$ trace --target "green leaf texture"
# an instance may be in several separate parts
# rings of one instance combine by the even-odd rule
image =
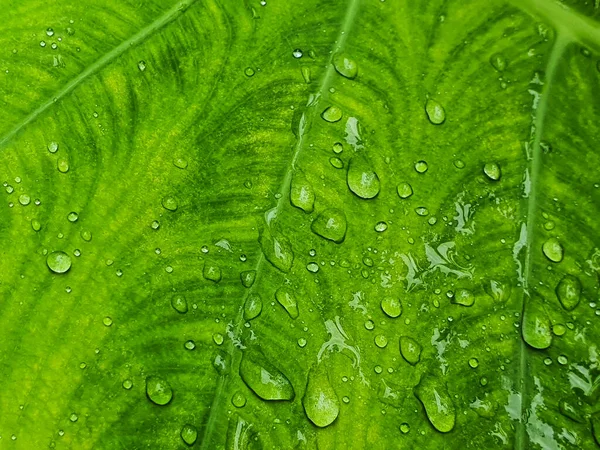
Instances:
[[[0,183],[0,449],[47,449],[593,449],[600,443],[599,365],[600,177],[600,11],[598,1],[500,0],[189,0],[87,0],[55,2],[5,0],[0,16]]]

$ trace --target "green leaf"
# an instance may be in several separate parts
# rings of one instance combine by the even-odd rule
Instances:
[[[600,249],[600,139],[600,7],[597,1],[493,0],[196,1],[24,0],[3,4],[0,64],[0,181],[4,182],[0,211],[0,447],[19,449],[239,449],[252,448],[585,449],[599,447]]]

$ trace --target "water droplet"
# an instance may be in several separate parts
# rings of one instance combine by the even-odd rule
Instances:
[[[306,415],[314,425],[321,428],[329,426],[335,421],[339,414],[340,405],[339,400],[333,388],[330,383],[329,378],[324,366],[315,366],[309,372],[308,379],[305,393],[302,402]]]
[[[317,273],[319,270],[319,265],[315,262],[309,262],[306,267],[309,272],[313,273]]]
[[[306,84],[310,84],[311,80],[311,70],[309,66],[305,66],[301,67],[301,73]]]
[[[251,77],[255,74],[255,70],[253,68],[249,67],[247,67],[244,71],[244,73],[247,77]]]
[[[301,49],[296,48],[296,49],[293,50],[292,54],[294,58],[298,59],[302,57],[303,55],[303,53]]]
[[[343,114],[342,110],[338,107],[334,105],[331,106],[326,108],[321,114],[321,116],[325,121],[333,123],[341,120],[343,116]]]
[[[241,281],[243,286],[247,288],[251,288],[254,283],[256,278],[257,273],[256,270],[249,270],[247,271],[242,271],[240,274]]]
[[[416,207],[415,210],[416,214],[423,217],[428,215],[429,213],[428,209],[425,207]]]
[[[480,378],[480,384],[481,386],[485,386],[489,383],[488,382],[487,378],[483,376],[483,377]]]
[[[292,319],[296,319],[299,315],[298,307],[294,292],[286,286],[282,286],[275,292],[275,297],[279,304],[281,304]]]
[[[459,169],[463,169],[465,166],[465,162],[460,159],[458,159],[453,162],[454,166]]]
[[[565,334],[567,329],[563,324],[554,324],[552,327],[552,331],[554,335],[559,336],[561,336]]]
[[[67,173],[69,170],[69,163],[67,159],[65,158],[59,158],[57,161],[57,168],[59,172],[63,173]]]
[[[187,168],[188,166],[188,161],[182,158],[178,157],[176,158],[174,158],[173,162],[174,166],[182,170]]]
[[[76,413],[72,413],[69,418],[70,421],[74,423],[78,421],[78,417]]]
[[[347,227],[347,222],[345,214],[341,209],[330,208],[323,211],[311,224],[311,230],[316,234],[326,239],[339,244],[343,242],[345,238]]]
[[[265,356],[256,351],[245,351],[242,358],[239,371],[241,377],[244,382],[256,395],[264,400],[293,400],[295,393],[293,388],[287,377],[276,367],[268,361]]]
[[[331,157],[329,160],[330,164],[335,168],[337,169],[341,169],[344,167],[344,163],[343,162],[340,158],[336,157]]]
[[[400,431],[404,434],[406,434],[410,432],[410,427],[408,423],[405,422],[400,425]]]
[[[557,358],[557,362],[562,365],[566,365],[568,362],[568,358],[564,355],[559,355]]]
[[[439,378],[424,374],[419,383],[414,389],[414,393],[425,409],[427,417],[433,426],[439,431],[443,433],[449,432],[454,428],[456,417],[455,408],[445,386]]]
[[[163,406],[168,404],[172,400],[173,394],[172,389],[169,383],[165,380],[159,377],[155,376],[150,376],[146,378],[146,393],[148,398],[155,404]]]
[[[156,220],[154,220],[151,224],[151,228],[154,230],[158,230],[160,227],[160,222]]]
[[[493,68],[499,72],[503,72],[507,67],[508,63],[507,59],[501,54],[499,53],[495,53],[493,54],[492,54],[489,61]]]
[[[406,199],[413,195],[413,190],[412,186],[408,183],[407,182],[403,182],[403,183],[398,184],[397,189],[398,196],[403,199]]]
[[[22,206],[26,206],[30,204],[31,200],[30,196],[26,194],[21,194],[19,197],[19,202]]]
[[[375,373],[380,374],[381,374],[383,370],[381,366],[378,365],[374,367],[374,369]]]
[[[546,366],[547,366],[551,365],[553,361],[552,360],[550,357],[544,358],[544,361],[543,361]]]
[[[144,60],[140,60],[137,65],[138,69],[142,72],[145,71],[147,66],[145,61]]]
[[[345,55],[341,54],[336,54],[333,59],[333,62],[335,69],[338,73],[346,78],[350,79],[354,79],[357,75],[358,71],[358,66],[356,62],[352,59]]]
[[[187,340],[184,344],[184,348],[191,351],[195,349],[196,347],[196,345],[194,341],[192,340]]]
[[[411,365],[416,365],[420,360],[422,349],[421,345],[416,341],[412,338],[407,336],[401,336],[399,342],[401,356]]]
[[[483,172],[488,178],[489,179],[493,181],[499,181],[501,177],[501,171],[500,166],[496,163],[486,163],[483,168]]]
[[[378,176],[373,170],[371,166],[366,159],[360,156],[355,156],[350,161],[348,165],[347,178],[347,184],[350,190],[359,197],[365,199],[371,199],[377,196],[380,191],[380,181]]]
[[[259,240],[264,256],[274,267],[286,273],[291,269],[294,259],[294,255],[290,241],[282,234],[273,230],[273,232],[269,229],[265,227],[259,237]]]
[[[551,261],[557,263],[561,262],[564,256],[564,249],[561,243],[555,237],[551,237],[543,244],[542,249],[545,256]]]
[[[454,295],[451,300],[451,303],[469,307],[473,305],[475,301],[475,297],[471,291],[467,289],[459,288],[461,289],[457,289]]]
[[[14,188],[10,185],[7,185],[6,187],[6,191],[9,195],[10,194],[14,192]]]
[[[262,300],[259,294],[255,293],[251,293],[247,298],[244,307],[244,319],[247,321],[251,320],[257,317],[261,314],[262,310]]]
[[[47,146],[48,151],[51,153],[55,153],[57,152],[59,148],[59,144],[56,142],[50,142]]]
[[[304,338],[299,338],[297,341],[297,343],[300,348],[304,348],[307,344],[307,340]]]
[[[186,424],[181,428],[180,436],[183,442],[189,446],[193,446],[197,440],[198,434],[197,428],[190,424]]]
[[[543,300],[539,295],[535,294],[526,300],[522,321],[521,329],[523,338],[526,343],[532,347],[538,349],[545,349],[551,346],[552,340],[551,325],[549,317],[544,309]]]
[[[175,311],[176,311],[181,314],[184,314],[188,312],[188,305],[187,300],[184,295],[179,294],[175,294],[171,299],[171,305]]]
[[[208,262],[205,262],[203,270],[203,277],[207,280],[211,281],[215,283],[219,283],[222,278],[222,273],[220,267],[216,265],[212,264]]]
[[[334,143],[332,149],[334,153],[339,154],[343,152],[343,144],[339,142],[335,142],[337,143]]]
[[[133,383],[131,380],[127,379],[122,382],[122,387],[127,390],[129,390],[133,387]]]
[[[233,405],[237,408],[241,408],[245,406],[247,401],[246,398],[241,391],[236,391],[233,395],[231,401]]]
[[[311,213],[314,209],[315,195],[314,189],[305,176],[299,172],[296,172],[292,180],[290,192],[290,200],[291,204],[307,213]]]
[[[567,274],[558,283],[555,290],[557,296],[561,304],[565,310],[570,311],[576,308],[580,301],[582,288],[581,283],[577,277]]]
[[[110,327],[113,323],[113,321],[111,317],[106,316],[106,317],[103,318],[103,323],[106,327]]]
[[[92,236],[91,232],[84,230],[83,229],[80,233],[81,238],[85,241],[87,242],[91,241],[92,237]]]
[[[218,333],[214,333],[212,337],[215,344],[219,346],[223,344],[224,340],[224,338],[222,334]]]
[[[377,347],[381,348],[385,348],[387,346],[388,342],[387,337],[383,335],[377,335],[376,337],[375,335],[374,341]]]
[[[428,99],[425,106],[425,110],[429,120],[432,124],[437,125],[444,123],[446,117],[445,115],[445,111],[442,105],[438,102],[432,99]]]
[[[428,165],[426,161],[422,160],[418,161],[417,161],[414,166],[415,169],[418,173],[423,174],[428,171]]]
[[[167,196],[169,197],[164,197],[162,200],[162,205],[165,209],[173,212],[177,210],[178,209],[178,205],[177,200],[173,197]]]
[[[381,300],[380,305],[383,312],[388,316],[392,318],[396,318],[400,316],[403,310],[402,305],[400,300],[392,297],[386,297]]]
[[[366,321],[364,325],[366,330],[373,330],[375,326],[374,322],[370,319]]]
[[[388,224],[384,221],[379,221],[381,222],[377,222],[374,228],[375,231],[380,233],[386,231],[388,227]]]
[[[71,268],[71,260],[70,256],[65,253],[61,251],[56,251],[51,253],[47,257],[47,265],[52,272],[60,274],[65,273]]]
[[[32,229],[37,232],[40,231],[41,227],[41,223],[36,219],[32,219],[31,222]]]
[[[472,368],[477,368],[479,366],[479,362],[477,358],[470,358],[468,362],[469,366]]]
[[[54,35],[54,31],[51,27],[47,28],[46,32],[47,36],[51,36],[50,37]]]
[[[76,212],[70,212],[67,216],[68,221],[72,222],[73,223],[77,221],[78,219],[78,213]]]
[[[555,227],[555,223],[552,221],[548,221],[544,223],[544,229],[548,231],[550,231],[554,229]]]

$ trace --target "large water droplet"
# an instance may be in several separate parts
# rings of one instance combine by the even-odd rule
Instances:
[[[551,322],[544,308],[542,299],[539,295],[535,294],[526,300],[521,326],[522,336],[525,342],[532,347],[538,349],[545,349],[551,346],[552,340]]]
[[[299,312],[296,298],[294,293],[290,287],[283,286],[276,290],[275,296],[276,300],[281,304],[292,319],[296,319],[299,315]]]
[[[402,313],[402,305],[400,300],[392,297],[386,297],[382,299],[380,304],[381,308],[385,314],[392,318],[398,318]]]
[[[430,122],[435,125],[442,124],[445,120],[446,116],[445,115],[445,111],[442,105],[438,102],[432,99],[428,99],[425,106],[426,113]]]
[[[294,258],[294,254],[292,250],[292,246],[289,240],[282,234],[276,231],[265,228],[259,236],[259,241],[265,258],[275,267],[283,272],[289,272],[292,266]]]
[[[189,446],[193,446],[197,439],[198,435],[198,431],[192,424],[187,424],[182,427],[180,434],[181,439]]]
[[[286,376],[276,367],[266,360],[265,356],[256,351],[245,351],[243,355],[239,370],[241,378],[250,389],[257,395],[264,400],[292,400],[295,395],[294,389]]]
[[[292,180],[290,194],[290,200],[291,204],[307,213],[311,213],[314,209],[315,193],[313,188],[304,175],[300,173],[296,173]]]
[[[262,310],[262,299],[258,293],[251,293],[247,298],[244,307],[244,319],[247,321],[251,320],[257,317],[261,314]]]
[[[171,304],[174,309],[179,313],[183,314],[187,313],[188,309],[188,304],[186,299],[185,296],[181,295],[182,294],[176,294],[178,295],[174,295],[171,299]]]
[[[555,290],[557,296],[561,304],[565,310],[570,311],[574,309],[579,304],[581,296],[582,286],[578,278],[568,274],[567,273],[559,282]]]
[[[307,417],[318,427],[326,427],[330,425],[335,421],[339,414],[340,405],[339,400],[334,390],[329,381],[328,375],[323,365],[312,368],[309,372],[307,386],[302,402]]]
[[[222,272],[219,266],[213,264],[209,262],[205,262],[203,270],[203,277],[207,280],[217,283],[221,281],[222,277]]]
[[[422,377],[419,383],[414,389],[414,393],[425,409],[428,418],[432,425],[439,431],[443,433],[449,432],[454,428],[456,417],[455,408],[445,386],[440,378],[425,374]]]
[[[146,378],[146,393],[149,399],[154,403],[161,406],[166,405],[170,402],[173,396],[172,388],[169,383],[165,380],[159,377],[155,376],[150,376]]]
[[[321,115],[321,116],[325,121],[333,123],[333,122],[337,122],[341,120],[343,116],[343,114],[342,110],[338,107],[334,105],[332,105],[324,110]]]
[[[412,365],[416,365],[420,360],[422,349],[421,345],[412,338],[407,336],[401,336],[399,342],[401,355],[408,363]]]
[[[371,199],[377,196],[380,191],[380,181],[378,176],[373,170],[371,166],[366,159],[360,156],[355,156],[349,162],[347,174],[347,183],[350,190],[359,197],[365,199]]]
[[[244,287],[249,288],[254,284],[256,277],[257,274],[256,270],[247,270],[249,271],[244,271],[240,273],[241,282]]]
[[[328,240],[338,243],[342,243],[345,238],[347,227],[347,222],[345,214],[341,209],[330,208],[323,211],[311,224],[311,230],[316,234]]]
[[[336,71],[341,75],[349,79],[353,79],[357,76],[358,70],[357,64],[354,60],[343,54],[336,54],[333,59],[333,63]]]
[[[71,268],[71,259],[69,255],[64,252],[60,251],[56,251],[51,253],[47,257],[47,265],[52,272],[60,274],[65,273]]]
[[[543,244],[542,249],[545,256],[551,261],[557,263],[561,262],[564,256],[564,249],[561,243],[555,237],[551,237]]]

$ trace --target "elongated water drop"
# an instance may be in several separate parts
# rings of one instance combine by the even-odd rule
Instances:
[[[581,282],[574,276],[567,274],[558,283],[555,290],[557,296],[561,304],[565,310],[570,311],[576,308],[580,301],[582,288]]]
[[[251,320],[257,317],[261,314],[262,310],[262,300],[259,293],[253,293],[248,296],[244,305],[244,319],[247,321]]]
[[[312,186],[304,175],[300,173],[296,173],[292,180],[290,192],[290,200],[291,204],[307,213],[311,213],[314,210],[315,194],[314,190]]]
[[[265,228],[259,236],[259,241],[265,258],[276,268],[284,272],[289,272],[292,266],[294,258],[294,254],[292,250],[292,246],[288,238],[279,232]]]
[[[247,270],[249,271],[244,271],[240,273],[241,282],[244,287],[249,288],[254,284],[256,277],[257,274],[256,270]]]
[[[60,251],[56,251],[49,254],[46,261],[49,269],[53,272],[59,274],[66,273],[71,267],[71,259],[69,255],[64,252]]]
[[[532,347],[538,349],[545,349],[551,346],[553,336],[551,329],[551,321],[544,309],[543,304],[543,299],[539,295],[535,294],[526,300],[521,326],[522,336],[525,342]]]
[[[306,389],[302,402],[307,417],[318,427],[326,427],[332,424],[339,415],[340,405],[338,397],[330,383],[329,378],[324,366],[312,367],[309,373]]]
[[[551,261],[557,263],[561,262],[564,256],[564,249],[562,245],[556,237],[552,237],[543,243],[542,250],[545,256]]]
[[[469,307],[473,305],[475,301],[475,298],[472,292],[467,289],[461,288],[457,289],[454,295],[451,300],[451,303]]]
[[[420,344],[412,338],[407,336],[401,336],[399,341],[400,351],[403,358],[410,364],[414,366],[420,361],[421,351],[422,353],[422,348]]]
[[[316,234],[326,239],[339,244],[344,241],[347,229],[347,222],[345,214],[341,209],[331,208],[323,211],[311,224],[311,230]]]
[[[338,73],[346,78],[350,79],[354,79],[357,75],[358,71],[358,67],[357,63],[346,55],[342,54],[336,54],[333,59],[333,63],[335,68]]]
[[[414,389],[414,393],[425,409],[426,414],[429,420],[435,429],[443,433],[449,432],[454,428],[456,417],[456,413],[454,405],[448,393],[447,388],[440,378],[425,374],[422,377],[419,383]]]
[[[192,424],[187,424],[182,427],[180,434],[181,439],[189,446],[193,446],[197,439],[198,435],[198,431]]]
[[[269,362],[263,354],[256,350],[249,350],[244,352],[240,366],[240,375],[245,384],[258,396],[264,400],[292,400],[295,396],[294,390],[288,378],[275,366]]]
[[[296,319],[299,315],[299,312],[296,298],[294,293],[290,288],[286,286],[282,286],[275,292],[275,297],[279,304],[282,305],[288,314],[292,319]]]
[[[499,181],[501,178],[501,170],[500,166],[496,163],[494,162],[490,162],[492,163],[486,163],[483,168],[483,171],[487,178],[491,180],[492,181]]]
[[[338,107],[334,105],[327,108],[322,112],[321,116],[325,121],[333,123],[333,122],[337,122],[341,120],[343,116],[343,114],[342,110]]]
[[[442,105],[438,102],[432,99],[428,99],[425,106],[426,113],[430,122],[435,125],[439,125],[444,123],[446,117],[445,115],[445,111]]]
[[[155,376],[149,376],[146,380],[146,393],[149,399],[154,403],[161,406],[167,405],[171,400],[173,396],[172,388],[169,383],[165,380],[159,377]]]
[[[366,159],[360,156],[355,156],[350,161],[348,165],[347,178],[347,184],[349,188],[354,194],[363,199],[371,199],[377,196],[380,191],[380,181],[378,176]]]

